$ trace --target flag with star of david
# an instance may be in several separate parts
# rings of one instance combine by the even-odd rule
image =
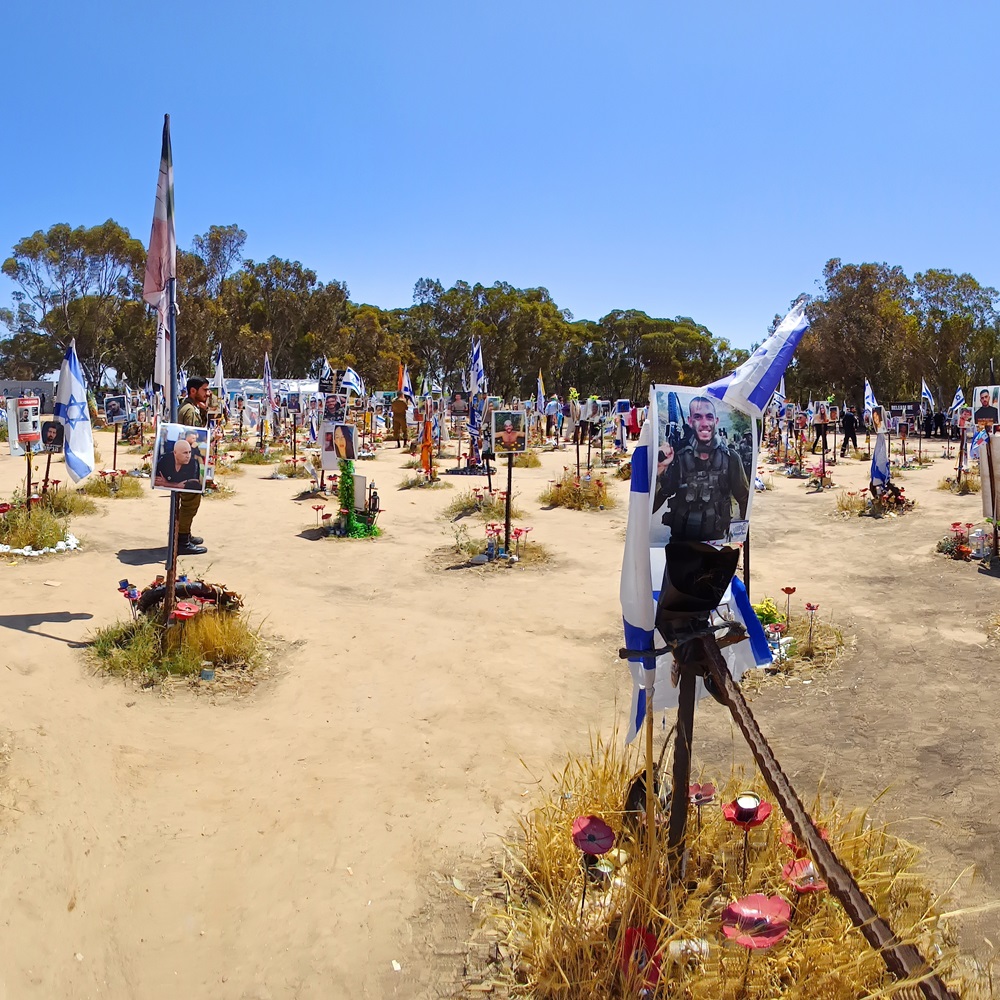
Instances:
[[[95,470],[93,435],[89,412],[86,386],[75,348],[75,340],[71,340],[61,366],[53,410],[54,418],[64,425],[64,444],[63,449],[66,468],[75,484]]]

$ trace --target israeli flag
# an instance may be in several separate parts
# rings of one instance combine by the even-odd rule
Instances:
[[[956,390],[953,402],[950,408],[949,413],[953,412],[959,408],[965,405],[965,399],[963,390],[960,385]]]
[[[358,374],[353,368],[348,367],[341,379],[340,386],[340,390],[345,393],[352,392],[359,396],[364,396],[364,382]]]
[[[316,417],[315,413],[311,413],[309,419],[309,439],[311,443],[316,443],[318,439]]]
[[[472,342],[472,350],[470,370],[470,393],[474,395],[478,393],[487,391],[487,382],[483,359],[481,341],[477,339]]]
[[[408,367],[404,367],[402,386],[401,390],[405,398],[411,402],[414,402],[414,395]],[[341,384],[343,387],[343,382]]]
[[[759,419],[791,360],[797,346],[809,325],[805,310],[806,304],[805,297],[801,295],[774,332],[761,345],[750,358],[729,375],[706,386],[706,393]]]
[[[934,399],[924,379],[922,377],[921,384],[921,398],[923,402],[926,402],[930,409],[930,412],[933,413],[935,409]]]
[[[786,409],[786,399],[784,377],[782,375],[779,386],[774,392],[773,398],[777,411],[779,417],[784,417]]]
[[[877,434],[873,451],[870,476],[872,483],[876,486],[884,486],[889,483],[891,474],[886,432],[882,431]]]
[[[875,396],[869,381],[866,376],[865,380],[864,397],[864,409],[871,411],[878,406]]]
[[[654,421],[648,419],[641,429],[639,439],[631,457],[632,466],[628,517],[620,589],[626,649],[649,652],[665,643],[655,628],[656,603],[660,592],[654,588],[654,563],[657,567],[656,588],[662,582],[663,550],[650,547],[650,493],[651,481],[650,458]],[[751,606],[742,582],[735,576],[712,621],[730,618],[739,621],[747,628],[748,640],[724,648],[722,652],[733,679],[739,680],[747,668],[770,665],[772,658],[763,630]],[[628,660],[633,686],[629,712],[627,742],[631,742],[641,730],[645,719],[647,699],[652,698],[653,710],[662,711],[677,706],[678,692],[670,683],[673,655],[665,654],[659,657],[641,656]],[[705,694],[704,681],[697,681],[697,698]]]
[[[53,411],[55,418],[64,425],[64,440],[63,449],[66,467],[75,484],[94,471],[95,465],[93,435],[89,412],[86,386],[76,352],[74,339],[70,343],[61,366]]]

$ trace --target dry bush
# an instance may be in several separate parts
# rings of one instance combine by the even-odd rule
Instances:
[[[310,470],[308,469],[307,464],[300,461],[293,463],[289,460],[281,463],[275,471],[278,474],[283,475],[287,478],[305,479],[309,479],[313,478]]]
[[[841,489],[836,496],[836,511],[842,514],[857,515],[866,510],[868,505],[867,494]]]
[[[578,479],[570,470],[566,470],[561,478],[550,485],[539,496],[539,503],[549,506],[560,506],[576,510],[594,510],[611,508],[617,504],[614,496],[609,493],[605,477],[598,475],[586,475]]]
[[[498,490],[491,495],[487,490],[483,490],[479,499],[471,489],[462,492],[451,501],[444,510],[445,515],[454,518],[479,513],[486,521],[499,521],[505,518],[505,503],[499,496]],[[511,499],[511,518],[518,518],[523,516],[523,511],[516,505],[516,496]]]
[[[206,488],[203,495],[206,499],[230,499],[236,495],[236,491],[231,487],[216,480],[210,480],[206,482]]]
[[[782,820],[777,807],[764,825],[750,831],[747,870],[742,873],[743,832],[723,818],[719,803],[688,811],[688,863],[683,884],[667,881],[665,831],[660,826],[654,853],[627,825],[623,808],[627,786],[641,763],[613,737],[611,743],[596,742],[589,757],[571,759],[544,795],[543,801],[521,821],[521,835],[507,847],[502,873],[506,891],[493,893],[489,924],[500,934],[499,953],[506,961],[492,965],[490,974],[515,997],[568,1000],[641,996],[695,1000],[762,1000],[780,996],[786,1000],[859,1000],[863,997],[917,996],[912,987],[895,982],[880,959],[827,891],[803,894],[795,901],[782,877],[782,866],[794,856],[779,840]],[[810,812],[873,904],[903,941],[914,943],[965,998],[980,986],[954,980],[955,956],[948,920],[918,868],[920,850],[893,836],[861,810],[846,810],[817,794]],[[731,900],[755,892],[784,895],[793,905],[789,935],[769,949],[751,953],[725,939],[720,926],[721,911]],[[570,833],[575,816],[598,815],[616,831],[615,848],[604,856],[612,869],[604,881],[590,884],[583,902],[584,872]],[[626,931],[632,926],[652,933],[662,974],[644,995],[639,971],[622,969]],[[721,803],[750,788],[769,800],[761,780],[734,773],[715,777]],[[701,957],[673,958],[685,942],[705,948]]]
[[[40,496],[40,504],[55,514],[66,516],[89,515],[97,512],[98,506],[93,500],[78,491],[62,490],[48,490]]]
[[[401,481],[398,487],[399,490],[407,490],[415,488],[424,489],[449,489],[453,488],[453,484],[440,478],[430,480],[424,475],[415,475],[406,477]]]
[[[130,476],[106,476],[90,478],[77,492],[82,493],[90,497],[97,497],[111,499],[139,499],[149,490],[143,486],[147,481]],[[112,478],[115,482],[112,490]]]
[[[541,461],[536,451],[530,449],[525,452],[516,455],[513,462],[514,467],[519,468],[536,468],[541,467]]]

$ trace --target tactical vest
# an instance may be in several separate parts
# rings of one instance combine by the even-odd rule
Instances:
[[[698,461],[692,448],[685,448],[679,454],[679,486],[675,499],[678,511],[672,521],[671,534],[679,539],[704,541],[721,539],[726,536],[731,522],[732,498],[729,488],[729,449],[720,444],[713,449],[707,462]]]

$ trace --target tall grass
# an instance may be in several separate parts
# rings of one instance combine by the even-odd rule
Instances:
[[[540,494],[538,502],[550,506],[560,506],[576,510],[592,510],[612,508],[617,504],[613,495],[609,493],[605,477],[601,475],[591,475],[578,478],[568,469],[560,479],[555,481]]]
[[[532,449],[526,451],[515,456],[513,464],[515,468],[536,468],[541,467],[541,461],[536,451]]]
[[[110,499],[140,499],[148,492],[148,486],[144,488],[144,481],[131,476],[91,477],[78,491],[86,496]],[[113,489],[111,479],[115,480]]]
[[[462,492],[451,501],[444,510],[445,515],[454,518],[478,513],[487,521],[497,521],[505,518],[505,504],[498,492],[491,494],[485,488],[478,499],[470,488]],[[511,518],[517,518],[523,517],[523,511],[516,505],[516,497],[511,500]]]
[[[67,528],[67,519],[55,513],[40,502],[33,505],[29,516],[27,508],[23,506],[13,507],[6,515],[0,516],[0,544],[4,544],[16,549],[28,547],[38,550],[54,546],[65,539]]]
[[[641,764],[637,755],[619,748],[619,738],[595,743],[589,757],[571,759],[547,789],[540,804],[521,821],[520,837],[508,844],[501,874],[505,886],[491,895],[490,927],[500,934],[500,952],[508,960],[492,965],[489,973],[515,997],[568,1000],[640,996],[643,974],[623,959],[629,928],[651,932],[662,973],[646,995],[691,1000],[770,1000],[858,1000],[862,997],[918,996],[892,979],[882,961],[827,892],[806,893],[795,899],[781,872],[794,855],[779,841],[782,821],[777,808],[767,822],[749,833],[745,872],[743,832],[724,819],[719,804],[688,809],[687,864],[683,880],[671,882],[666,875],[665,830],[659,829],[654,852],[640,834],[641,817],[624,812],[626,790]],[[941,974],[953,978],[956,957],[942,905],[919,870],[920,851],[872,821],[864,810],[849,810],[817,794],[810,812],[867,895],[903,941],[915,943]],[[789,935],[769,949],[751,953],[728,942],[721,932],[721,911],[732,899],[756,892],[784,896],[794,905]],[[616,832],[616,846],[604,856],[611,870],[605,875],[592,869],[585,902],[582,858],[570,835],[575,816],[600,815]],[[740,791],[753,790],[766,801],[771,797],[758,777],[735,773],[702,775],[720,786],[719,802],[731,801]],[[972,996],[972,983],[961,996]]]

